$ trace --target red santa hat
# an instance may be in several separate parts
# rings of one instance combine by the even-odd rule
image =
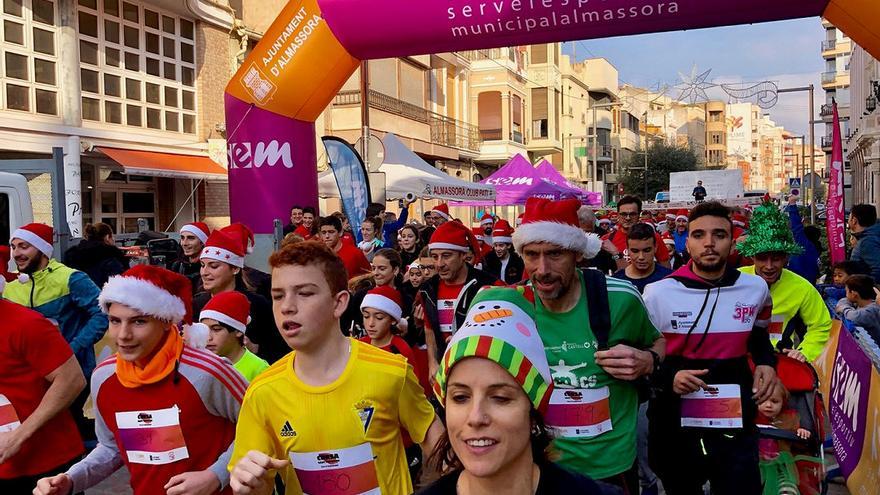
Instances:
[[[665,216],[667,220],[674,220],[677,212],[674,210],[667,210]]]
[[[482,227],[473,227],[471,230],[475,238],[482,243],[485,239]]]
[[[199,315],[199,320],[210,319],[215,320],[243,333],[246,333],[246,326],[252,321],[249,315],[250,309],[250,302],[243,293],[235,291],[227,291],[214,295],[203,308]]]
[[[515,221],[516,228],[517,227],[518,227],[522,224],[523,220],[523,217],[524,213],[520,213],[517,217]]]
[[[52,258],[53,248],[54,231],[51,226],[39,223],[30,223],[15,230],[9,239],[20,239],[32,245],[48,257]]]
[[[368,291],[360,305],[360,309],[370,308],[378,310],[386,313],[399,322],[402,317],[402,298],[399,292],[390,286],[379,286]]]
[[[448,221],[452,219],[451,218],[449,212],[449,206],[445,203],[441,203],[434,207],[433,207],[431,211],[439,215]]]
[[[681,219],[687,221],[689,217],[688,216],[688,211],[685,209],[679,209],[677,213],[675,218],[676,220]]]
[[[499,219],[494,226],[492,234],[493,243],[503,243],[512,244],[512,237],[514,230],[505,219]]]
[[[748,225],[748,219],[744,215],[740,213],[734,213],[731,218],[733,225],[744,228]]]
[[[485,212],[481,218],[480,222],[480,226],[483,226],[488,224],[492,224],[495,222],[495,218],[489,213]]]
[[[234,233],[225,231],[221,229],[213,232],[208,239],[200,256],[200,260],[214,260],[223,262],[239,268],[244,268],[245,248],[242,239],[234,235]]]
[[[210,229],[205,223],[201,222],[192,222],[185,225],[180,229],[180,233],[189,233],[197,237],[201,242],[204,245],[210,235]]]
[[[581,254],[587,259],[595,257],[601,248],[602,241],[596,234],[588,234],[580,229],[577,212],[581,205],[578,199],[569,199],[553,201],[547,199],[531,197],[527,201],[522,225],[512,234],[512,239],[515,250],[520,254],[524,245],[540,242],[547,242]]]
[[[241,223],[234,223],[221,229],[223,231],[230,234],[234,237],[239,237],[245,250],[246,254],[252,254],[255,241],[254,235],[251,229],[247,226]]]
[[[440,249],[444,249],[465,252],[472,252],[478,256],[480,249],[477,240],[472,231],[459,222],[454,221],[444,223],[436,228],[430,239],[428,246],[429,250]]]
[[[116,303],[127,306],[145,315],[154,317],[160,320],[173,323],[183,322],[191,324],[192,289],[190,280],[182,275],[154,265],[137,265],[120,275],[111,277],[104,286],[98,300],[101,308],[106,314],[111,304]]]
[[[598,219],[598,224],[601,225],[607,226],[611,224],[611,220],[606,216],[602,216],[602,217]]]

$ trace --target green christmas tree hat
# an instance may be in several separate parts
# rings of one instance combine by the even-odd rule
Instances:
[[[793,234],[788,217],[774,204],[766,199],[763,204],[756,208],[749,223],[749,233],[747,239],[737,246],[738,251],[749,258],[762,253],[775,252],[781,252],[791,255],[797,255],[803,253],[803,248],[794,241]]]

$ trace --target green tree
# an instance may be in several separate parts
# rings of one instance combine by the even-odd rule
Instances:
[[[692,148],[684,146],[675,146],[664,143],[656,143],[648,148],[647,165],[647,199],[652,199],[658,191],[669,191],[670,173],[698,170],[699,158]],[[626,193],[642,196],[645,194],[645,155],[641,153],[635,153],[622,163],[624,171],[620,179]]]

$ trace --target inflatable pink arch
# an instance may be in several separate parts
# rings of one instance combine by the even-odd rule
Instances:
[[[880,56],[880,0],[370,0],[293,0],[288,3],[226,87],[225,99],[231,220],[248,224],[258,233],[272,232],[272,218],[286,218],[291,204],[317,205],[316,144],[314,122],[362,60],[381,58],[699,28],[823,15],[876,57]]]

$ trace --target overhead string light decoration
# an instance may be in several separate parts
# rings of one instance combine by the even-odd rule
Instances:
[[[740,87],[740,84],[717,84],[707,80],[712,69],[697,74],[697,67],[693,66],[689,75],[679,73],[681,82],[675,86],[679,91],[678,101],[688,102],[693,104],[706,102],[710,100],[706,90],[717,88],[721,90],[732,99],[740,102],[751,101],[763,109],[769,109],[776,105],[778,98],[778,87],[775,82],[769,81],[758,82],[746,87]]]

